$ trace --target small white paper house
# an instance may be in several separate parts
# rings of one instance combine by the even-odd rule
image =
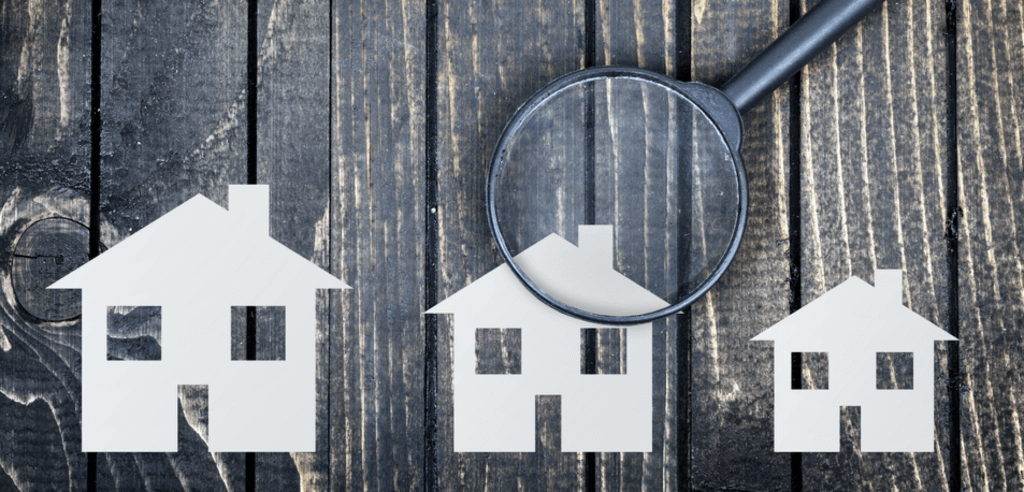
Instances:
[[[581,368],[581,330],[600,326],[561,314],[537,300],[517,279],[507,265],[501,265],[428,311],[428,313],[454,313],[454,447],[456,452],[535,452],[536,395],[561,395],[561,447],[564,452],[650,452],[652,445],[652,323],[626,327],[626,361],[624,374],[583,374]],[[662,308],[669,304],[614,270],[612,226],[579,226],[579,248],[553,233],[514,258],[532,279],[545,279],[544,288],[555,296],[581,308],[612,315],[636,314]],[[519,329],[521,361],[518,374],[477,374],[476,331],[496,328]]]
[[[208,444],[211,452],[315,451],[315,405],[316,289],[348,289],[347,285],[268,236],[269,191],[267,185],[229,186],[229,210],[224,209],[199,194],[63,278],[49,288],[82,289],[82,450],[101,452],[174,452],[178,443],[178,385],[208,385]],[[261,361],[232,360],[231,331],[231,308],[250,306],[284,306],[285,360]],[[159,306],[159,360],[108,360],[108,307]]]
[[[844,406],[860,406],[861,432],[860,450],[864,452],[934,452],[934,341],[957,339],[902,305],[902,272],[898,270],[875,270],[875,287],[856,277],[852,277],[754,338],[758,341],[774,341],[775,405],[774,410],[775,452],[840,452],[840,409]],[[795,353],[827,353],[827,389],[791,389],[791,356]],[[878,366],[886,360],[885,353],[912,358],[912,380],[903,388],[879,389],[876,375],[887,368]]]

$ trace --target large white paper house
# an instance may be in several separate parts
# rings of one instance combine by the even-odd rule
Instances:
[[[864,452],[934,452],[934,342],[957,339],[902,305],[902,272],[898,270],[876,270],[874,287],[856,277],[852,277],[754,338],[755,341],[774,341],[775,405],[774,410],[775,452],[840,452],[840,411],[843,406],[860,406],[861,430],[860,450]],[[827,354],[827,385],[819,383],[819,389],[792,389],[791,355],[795,353]],[[912,379],[902,386],[879,388],[879,373],[892,375],[882,365],[895,356],[912,359]]]
[[[536,395],[561,395],[561,445],[564,452],[650,452],[652,445],[652,323],[626,327],[625,371],[621,374],[583,374],[581,362],[581,329],[601,327],[563,314],[538,301],[517,279],[507,265],[501,265],[431,309],[427,313],[454,313],[454,447],[456,452],[535,452]],[[667,303],[614,270],[612,226],[579,226],[579,247],[552,233],[514,258],[532,279],[544,279],[543,287],[557,298],[587,310],[612,315],[638,314],[666,307]],[[476,347],[477,331],[498,328],[520,330],[520,373],[508,374],[478,374]]]
[[[229,211],[199,194],[53,284],[50,288],[82,289],[82,452],[172,452],[178,449],[178,385],[208,385],[208,443],[211,452],[315,451],[316,289],[345,289],[349,286],[269,237],[269,189],[266,185],[229,186]],[[284,307],[285,360],[232,360],[232,307],[271,306]],[[108,360],[108,308],[159,307],[159,360]]]

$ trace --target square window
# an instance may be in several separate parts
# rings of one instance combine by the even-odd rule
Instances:
[[[161,308],[157,306],[108,306],[107,311],[107,361],[125,360],[140,361],[156,361],[161,360]]]
[[[800,387],[794,385],[793,389],[812,390],[825,390],[829,389],[829,375],[828,352],[793,352],[793,367],[800,367],[800,376],[794,375],[793,380],[795,383],[799,377]],[[798,358],[800,363],[796,364]]]
[[[626,374],[627,366],[627,328],[582,328],[580,337],[581,355],[580,359],[581,369],[581,374]]]
[[[520,328],[477,328],[475,333],[477,362],[476,367],[476,374],[522,374],[521,359],[521,349],[522,341]]]
[[[232,341],[231,360],[258,360],[262,361],[285,360],[286,354],[285,340],[286,336],[285,306],[231,306],[231,337]]]
[[[878,352],[876,355],[876,389],[885,390],[913,390],[913,352]]]

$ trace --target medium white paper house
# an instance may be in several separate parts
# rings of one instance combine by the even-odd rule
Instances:
[[[775,452],[840,452],[840,411],[843,406],[860,407],[861,429],[860,449],[864,452],[934,452],[934,342],[957,339],[902,305],[902,272],[898,270],[876,270],[874,287],[856,277],[852,277],[754,338],[755,341],[774,341],[775,405],[774,410]],[[791,381],[791,360],[794,353],[827,353],[827,384],[818,389],[793,389]],[[894,388],[878,388],[878,372],[886,373],[886,367],[878,367],[894,356],[912,359],[912,380]]]
[[[211,452],[315,451],[316,289],[345,289],[349,286],[269,237],[269,189],[266,185],[229,186],[229,211],[199,194],[63,278],[49,288],[82,289],[82,452],[174,452],[178,443],[178,385],[208,385],[208,444]],[[232,360],[232,307],[269,306],[284,307],[285,360]],[[108,360],[108,326],[110,308],[159,307],[159,360]]]
[[[537,395],[561,395],[561,445],[564,452],[650,452],[652,445],[652,323],[626,327],[625,371],[621,374],[583,374],[581,360],[581,329],[602,327],[562,314],[539,301],[517,279],[507,265],[501,265],[426,312],[431,313],[454,313],[454,443],[455,452],[535,452],[536,402]],[[590,311],[613,315],[637,314],[667,307],[667,303],[613,269],[613,245],[612,226],[579,226],[579,247],[552,233],[514,258],[532,279],[544,279],[544,288],[557,298]],[[520,373],[506,374],[478,374],[476,348],[478,330],[497,329],[519,330]]]

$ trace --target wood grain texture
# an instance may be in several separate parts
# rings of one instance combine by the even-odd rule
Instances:
[[[676,77],[676,56],[677,52],[676,39],[676,2],[665,0],[598,0],[596,4],[596,54],[595,61],[598,66],[607,65],[634,66]]]
[[[34,2],[6,1],[0,3],[0,291],[0,437],[0,490],[85,490],[86,455],[81,453],[80,398],[80,324],[75,313],[60,309],[48,310],[39,302],[32,311],[51,320],[40,320],[24,308],[25,292],[41,295],[42,283],[73,268],[89,250],[81,244],[83,228],[88,222],[89,158],[90,2],[71,0]],[[31,239],[24,234],[33,224],[57,216],[74,237],[65,236],[66,242],[49,232]],[[15,279],[15,269],[26,269],[45,274],[34,283],[29,278]]]
[[[61,321],[77,317],[81,312],[81,293],[73,290],[49,290],[45,288],[88,261],[89,247],[89,229],[77,221],[59,217],[52,217],[32,223],[17,239],[10,266],[13,295],[20,307],[33,317],[46,321]]]
[[[110,247],[200,192],[226,208],[227,185],[245,183],[245,110],[246,8],[244,2],[139,2],[129,0],[103,2],[102,80],[101,109],[103,117],[101,183],[102,242]],[[100,454],[97,460],[97,490],[172,490],[197,488],[234,491],[245,490],[244,454],[237,453],[209,453],[205,444],[201,415],[192,412],[205,407],[196,391],[180,390],[179,451],[175,453]]]
[[[437,151],[439,264],[438,301],[446,298],[501,264],[488,230],[484,208],[484,186],[489,159],[500,132],[519,104],[555,77],[583,67],[585,34],[583,2],[489,2],[473,1],[466,4],[443,3],[439,5],[438,32]],[[438,462],[441,490],[580,490],[583,486],[583,453],[562,453],[560,449],[560,400],[552,397],[538,397],[537,418],[538,424],[537,445],[535,453],[454,453],[452,409],[453,347],[452,316],[443,316],[438,321]]]
[[[873,283],[875,268],[899,269],[904,272],[903,304],[941,328],[946,329],[948,275],[944,235],[946,161],[945,17],[942,2],[916,0],[905,2],[887,2],[805,68],[802,89],[801,189],[803,250],[802,285],[804,306],[853,275]],[[809,489],[874,488],[884,490],[946,490],[949,473],[949,415],[946,344],[935,344],[935,453],[860,453],[859,428],[848,411],[842,419],[843,432],[850,440],[838,454],[806,453],[803,458],[804,482]]]
[[[257,171],[257,183],[270,185],[270,236],[326,271],[330,269],[331,216],[330,103],[330,1],[275,0],[258,2]],[[331,334],[328,294],[324,290],[317,296],[316,425],[316,453],[257,453],[255,464],[255,491],[310,490],[329,490],[330,447],[329,388],[331,362],[329,353]],[[285,354],[283,337],[275,337],[270,325],[274,319],[259,311],[256,319],[257,359],[265,359],[271,354]]]
[[[424,65],[425,14],[423,2],[369,0],[357,2],[333,2],[334,36],[332,67],[332,162],[331,255],[332,271],[353,286],[353,290],[332,295],[330,415],[332,456],[330,470],[331,490],[421,490],[424,486],[424,246],[425,242]]]
[[[941,0],[891,0],[802,72],[800,162],[790,162],[790,91],[785,86],[746,115],[745,160],[752,204],[743,245],[726,276],[690,312],[692,360],[679,349],[677,320],[655,328],[655,452],[596,455],[596,490],[788,490],[791,457],[772,451],[772,346],[748,340],[789,314],[789,229],[800,226],[803,305],[853,275],[872,281],[875,268],[901,268],[905,273],[904,304],[946,330],[950,281],[943,235],[950,177],[958,181],[959,294],[961,429],[949,427],[947,345],[936,345],[936,453],[864,454],[859,451],[859,411],[843,409],[841,453],[803,455],[803,490],[949,490],[949,439],[961,436],[962,490],[1018,490],[1024,487],[1024,433],[1021,428],[1024,310],[1022,92],[1016,88],[1024,77],[1024,8],[1014,0],[957,1],[956,53],[958,113],[949,119],[944,4]],[[424,486],[424,381],[425,217],[434,212],[439,223],[438,301],[449,296],[500,264],[484,219],[483,184],[491,151],[504,124],[529,95],[558,75],[584,67],[584,2],[440,2],[437,23],[437,208],[426,211],[425,98],[426,15],[423,2],[261,0],[259,21],[258,181],[272,185],[273,237],[354,286],[318,297],[318,453],[258,455],[257,490],[421,490]],[[23,243],[33,254],[13,254],[29,225],[51,216],[89,223],[90,1],[77,0],[0,1],[0,355],[0,490],[86,490],[86,455],[80,452],[80,328],[77,319],[42,321],[66,305],[29,312],[17,295],[14,270],[59,275],[51,256],[72,257],[75,245],[58,238]],[[101,242],[110,247],[199,192],[226,207],[227,185],[246,182],[246,3],[242,2],[103,0]],[[452,453],[452,318],[439,316],[437,462],[442,490],[585,490],[585,455],[560,452],[559,398],[539,397],[537,453]],[[99,454],[98,490],[246,490],[243,454],[210,454],[205,444],[208,396],[201,386],[179,389],[179,453]],[[693,0],[690,7],[691,79],[719,85],[787,26],[790,2],[782,0]],[[596,63],[640,66],[685,79],[676,63],[676,0],[596,0]],[[621,370],[621,333],[601,330],[596,339],[598,372]],[[801,210],[789,210],[790,169],[800,169]],[[482,362],[503,368],[515,351],[497,350]],[[947,175],[949,145],[957,148],[957,176]],[[264,354],[281,350],[268,334],[257,345]],[[678,414],[677,399],[688,398],[693,418]],[[822,385],[809,362],[803,371],[810,385]],[[680,459],[683,463],[691,483],[679,483]],[[690,374],[689,394],[677,379]],[[956,142],[946,139],[955,120]]]
[[[961,378],[961,436],[964,470],[962,478],[963,490],[1015,490],[1024,487],[1024,453],[1021,406],[1024,396],[1024,380],[1021,375],[1024,320],[1024,269],[1021,264],[1024,247],[1024,187],[1024,149],[1022,145],[1024,98],[1018,86],[1024,78],[1024,66],[1020,54],[1024,49],[1024,12],[1019,1],[958,1],[957,46],[959,204],[962,208],[959,257]]]
[[[652,406],[653,444],[650,453],[596,453],[595,489],[608,491],[625,490],[678,490],[681,486],[678,475],[678,448],[680,433],[689,433],[688,422],[679,413],[678,364],[688,364],[687,354],[678,354],[679,320],[677,315],[653,323]],[[595,37],[595,65],[618,65],[639,67],[676,77],[676,2],[664,0],[601,0],[596,2]],[[628,155],[622,166],[634,169],[648,169],[653,176],[643,183],[640,193],[645,196],[643,211],[637,222],[648,225],[655,230],[665,230],[667,224],[675,224],[676,217],[659,215],[658,210],[673,209],[664,205],[672,201],[674,186],[670,181],[674,175],[664,163],[658,163],[656,155],[646,156],[645,162],[633,162],[631,157],[637,157],[636,149],[609,149],[604,145],[615,140],[602,138],[604,132],[598,129],[597,162],[616,154]],[[662,271],[667,260],[665,252],[652,247],[645,249],[646,244],[621,226],[616,228],[616,254],[619,261],[634,262],[636,258],[646,258],[644,271],[651,275],[660,275],[678,284],[674,271]],[[629,213],[616,214],[616,210],[629,210],[629,202],[637,196],[635,183],[622,183],[613,195],[622,199],[604,200],[599,190],[595,199],[596,224],[618,224],[619,220],[629,223]],[[598,374],[606,373],[601,366],[612,365],[625,349],[625,332],[598,330],[596,364]],[[644,132],[657,133],[659,103],[649,119],[654,120],[643,128]],[[597,105],[611,104],[598,96]]]
[[[771,343],[750,342],[751,338],[789,315],[789,230],[792,213],[789,209],[790,95],[788,83],[752,109],[744,118],[746,127],[743,155],[749,187],[749,214],[743,242],[729,270],[717,285],[692,307],[692,486],[697,490],[739,489],[744,490],[790,490],[789,454],[774,453],[773,403],[774,399],[773,348]],[[692,80],[719,86],[788,27],[788,2],[776,0],[733,1],[693,4]]]

